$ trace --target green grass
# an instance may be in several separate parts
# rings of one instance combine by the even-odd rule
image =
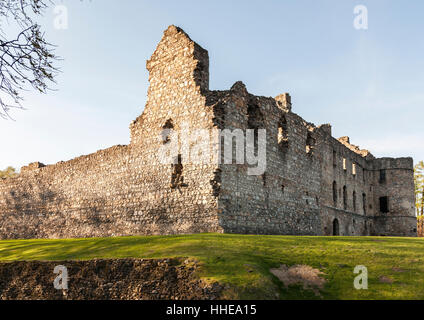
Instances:
[[[14,240],[0,241],[0,261],[31,260],[57,260],[105,258],[158,258],[189,257],[197,259],[201,266],[199,274],[203,279],[218,281],[226,285],[223,297],[239,299],[274,299],[278,297],[284,299],[424,299],[424,239],[416,238],[370,237],[328,237],[243,235],[221,234],[197,234],[193,235],[132,237],[100,238],[59,240]],[[278,267],[282,264],[290,265],[305,264],[321,270],[327,280],[321,297],[317,297],[312,291],[303,289],[299,286],[292,286],[287,289],[270,273],[269,269]],[[356,276],[353,272],[355,265],[365,265],[369,270],[368,290],[355,290],[352,282]],[[393,283],[382,283],[379,279],[383,276],[393,279]]]

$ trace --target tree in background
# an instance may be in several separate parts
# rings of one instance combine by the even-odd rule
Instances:
[[[419,163],[415,165],[414,170],[415,194],[416,196],[416,210],[417,216],[424,216],[424,162],[420,161]]]
[[[49,89],[48,83],[53,82],[58,70],[52,65],[57,58],[53,53],[53,46],[45,40],[41,27],[35,22],[33,17],[42,15],[43,11],[47,6],[46,2],[52,2],[49,0],[0,0],[0,93],[4,94],[0,99],[0,117],[5,118],[9,117],[8,112],[11,108],[22,108],[21,103],[22,99],[21,92],[30,87],[44,94]],[[18,30],[16,35],[6,35],[5,24],[16,26]]]
[[[17,174],[15,168],[14,168],[10,166],[4,170],[0,170],[0,178],[4,178],[15,177]]]
[[[415,195],[416,203],[416,210],[418,225],[418,236],[424,237],[424,162],[420,161],[414,168]]]

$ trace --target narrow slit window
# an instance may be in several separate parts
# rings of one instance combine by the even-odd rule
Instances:
[[[181,154],[178,154],[178,155],[174,164],[172,164],[172,168],[173,168],[171,177],[171,181],[170,185],[171,189],[174,189],[179,187],[182,186],[184,179],[182,175],[183,171],[183,167]]]
[[[386,181],[386,170],[383,169],[381,170],[380,171],[379,183],[385,183]]]
[[[288,148],[288,137],[287,120],[285,116],[282,116],[279,123],[278,130],[278,144],[280,148],[282,151],[286,151]]]
[[[333,183],[333,203],[335,207],[337,204],[337,184],[335,180]]]
[[[260,109],[259,105],[253,103],[249,103],[248,106],[247,123],[248,121],[248,129],[252,129],[254,134],[254,154],[258,155],[258,130],[264,128],[264,117]]]
[[[337,167],[337,155],[335,150],[333,150],[333,167]]]
[[[163,144],[165,144],[169,142],[172,131],[174,128],[173,122],[172,119],[168,119],[165,123],[162,128],[162,140]]]
[[[356,191],[353,191],[353,196],[352,201],[353,207],[353,211],[356,212]]]
[[[347,188],[345,185],[343,188],[343,206],[344,210],[347,210]]]
[[[366,213],[366,194],[364,193],[363,192],[362,196],[363,212],[365,216]]]
[[[314,149],[315,143],[315,138],[313,138],[312,134],[308,130],[306,141],[306,153],[311,154],[312,154]]]

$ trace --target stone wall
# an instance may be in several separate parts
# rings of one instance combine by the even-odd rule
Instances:
[[[322,141],[323,141],[321,151],[323,155],[322,167],[323,177],[321,187],[321,191],[323,195],[322,207],[323,231],[324,235],[330,235],[334,234],[334,228],[333,224],[335,220],[338,222],[340,235],[364,235],[369,234],[370,228],[367,217],[373,211],[369,208],[369,204],[371,197],[370,185],[367,177],[368,159],[373,157],[365,150],[360,150],[351,144],[347,137],[336,139],[331,136],[331,127],[327,125],[324,127],[320,128]]]
[[[220,218],[220,223],[225,232],[248,233],[293,234],[320,234],[321,224],[319,213],[320,181],[321,182],[320,155],[313,152],[307,153],[305,147],[306,138],[309,131],[304,120],[284,107],[280,107],[277,100],[271,98],[257,97],[249,94],[243,84],[236,83],[221,102],[221,116],[220,129],[254,129],[255,123],[251,118],[256,118],[258,128],[266,128],[266,171],[260,175],[249,175],[247,171],[249,164],[220,164],[222,180],[221,193],[219,198]]]
[[[223,286],[216,282],[205,281],[199,278],[198,273],[199,266],[196,260],[174,258],[176,259],[100,259],[76,261],[24,261],[0,262],[0,300],[152,300],[213,300],[221,298]],[[56,289],[53,284],[57,275],[54,271],[56,266],[66,266],[68,273],[68,289],[64,290]]]
[[[169,26],[147,65],[150,83],[147,102],[143,113],[130,124],[131,142],[126,146],[117,146],[68,161],[46,166],[40,163],[34,163],[22,169],[18,177],[0,181],[0,238],[52,238],[209,232],[226,232],[268,234],[329,235],[416,235],[416,221],[413,208],[414,196],[411,158],[393,159],[389,158],[377,159],[367,151],[351,144],[348,137],[333,138],[329,124],[317,126],[306,121],[293,112],[290,95],[286,93],[273,98],[255,96],[249,93],[243,83],[237,82],[227,91],[209,91],[209,59],[207,51],[192,41],[185,32],[174,26]],[[259,135],[260,129],[266,129],[266,170],[258,174],[248,174],[255,164],[237,163],[235,142],[226,140],[219,136],[219,130],[236,130],[254,130],[254,136]],[[229,163],[225,163],[225,143],[234,146]],[[382,198],[386,198],[387,210],[382,210]],[[173,161],[162,161],[168,156]]]
[[[213,191],[216,164],[183,164],[181,184],[174,188],[170,187],[175,165],[161,163],[158,159],[158,150],[164,144],[160,139],[163,127],[170,119],[177,130],[185,120],[192,128],[212,126],[213,111],[205,108],[205,97],[201,92],[207,88],[207,52],[194,43],[182,30],[172,26],[167,30],[147,66],[150,72],[150,85],[147,104],[142,115],[130,125],[131,135],[131,144],[127,146],[118,146],[54,165],[43,166],[36,163],[24,168],[17,178],[0,181],[0,238],[57,238],[76,237],[211,232],[219,232],[223,229],[218,225],[216,196]]]
[[[387,213],[380,210],[375,210],[375,223],[376,233],[381,235],[416,236],[417,232],[417,223],[415,215],[415,200],[413,170],[413,162],[412,158],[400,158],[398,159],[386,158],[372,160],[372,167],[370,170],[373,184],[374,198],[374,208],[380,208],[380,199],[387,198]]]

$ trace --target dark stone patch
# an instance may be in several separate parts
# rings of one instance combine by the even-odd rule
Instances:
[[[96,259],[85,261],[20,261],[8,263],[0,263],[0,300],[156,300],[160,299],[171,300],[211,300],[219,298],[222,287],[217,283],[210,284],[198,278],[196,274],[198,267],[197,263],[191,260],[173,259],[152,260],[148,259]],[[59,290],[54,288],[53,282],[58,275],[53,272],[54,268],[59,265],[66,266],[68,271],[68,290]]]

